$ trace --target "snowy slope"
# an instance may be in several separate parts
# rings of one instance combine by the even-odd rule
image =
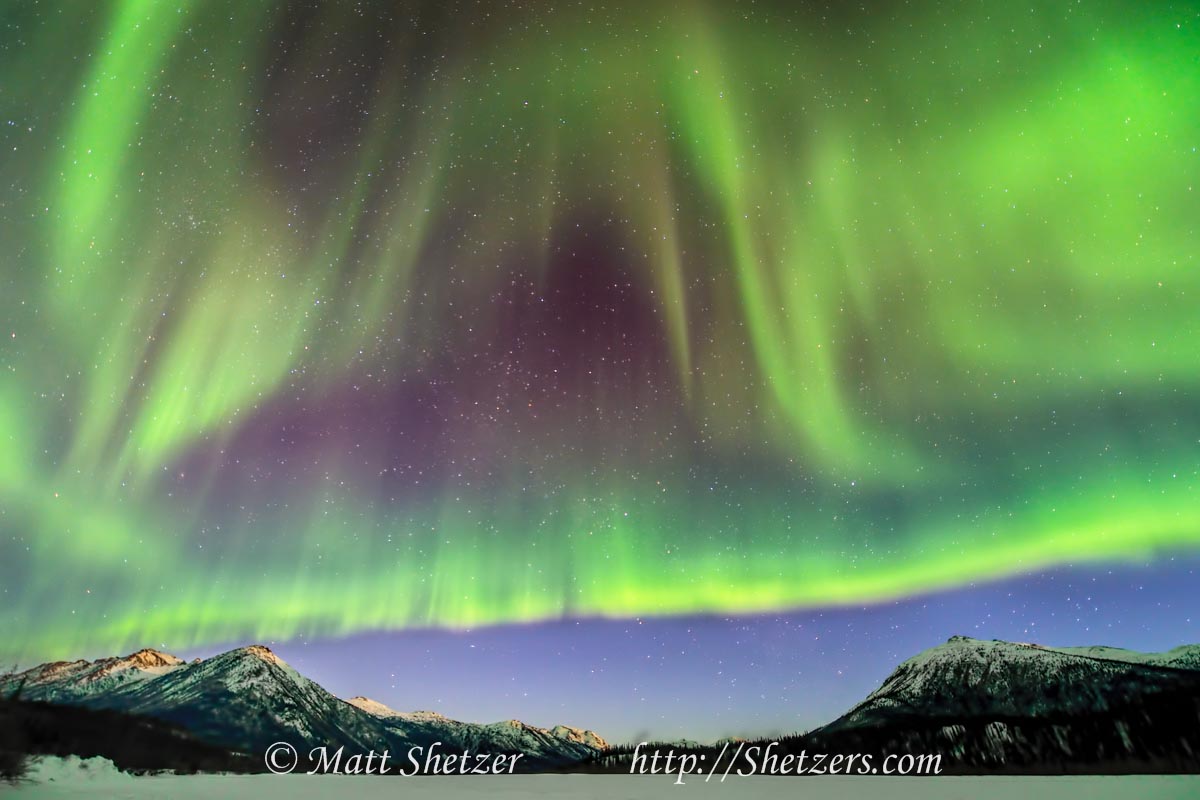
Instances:
[[[497,752],[524,753],[529,756],[551,761],[561,760],[565,757],[571,760],[581,760],[608,746],[607,742],[594,732],[560,725],[547,729],[534,726],[515,720],[484,724],[454,721],[432,711],[400,712],[362,696],[351,698],[348,703],[378,718],[391,730],[403,738],[421,742],[442,741],[462,749],[481,750],[491,747]]]
[[[531,766],[566,764],[590,757],[605,744],[597,734],[563,726],[548,730],[513,721],[488,725],[453,721],[433,712],[401,713],[361,697],[344,702],[296,671],[265,646],[253,645],[189,663],[170,655],[144,650],[126,657],[41,665],[0,683],[0,691],[10,693],[20,685],[22,698],[117,710],[150,716],[179,724],[201,739],[255,753],[277,741],[336,747],[346,745],[354,752],[389,749],[396,751],[436,741],[483,752],[525,753]]]
[[[336,742],[364,750],[386,746],[388,739],[385,732],[367,716],[349,706],[290,667],[266,647],[256,645],[230,651],[98,700],[93,704],[144,714],[177,722],[202,737],[255,750],[276,741],[292,739],[312,743]]]
[[[1147,654],[1113,648],[1048,648],[1039,645],[955,637],[904,662],[874,692],[839,719],[809,735],[807,744],[833,751],[880,750],[941,753],[960,769],[1051,771],[1064,768],[1145,771],[1200,770],[1200,670],[1194,669],[1196,646],[1177,648],[1167,653]]]
[[[1060,653],[1139,664],[1194,670],[1200,670],[1200,645],[1183,645],[1162,653],[1145,653],[1119,648],[1104,646],[1046,648]]]
[[[63,702],[72,702],[89,697],[108,693],[132,684],[164,675],[184,666],[185,662],[174,656],[149,649],[144,649],[127,656],[106,658],[95,661],[53,662],[41,665],[19,674],[5,685],[23,684],[22,696],[29,699]]]
[[[1038,645],[955,636],[945,643],[925,651],[903,662],[879,688],[835,724],[858,723],[887,712],[1029,716],[1053,712],[1102,712],[1114,698],[1119,684],[1127,692],[1136,685],[1151,690],[1156,682],[1168,681],[1163,668],[1194,670],[1194,657],[1200,650],[1200,646],[1186,646],[1164,653],[1146,653],[1103,647],[1073,648],[1049,648]]]

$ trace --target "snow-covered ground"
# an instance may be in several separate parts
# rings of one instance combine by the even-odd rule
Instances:
[[[883,777],[731,778],[724,783],[693,780],[676,787],[669,776],[553,775],[482,777],[429,777],[224,775],[135,777],[119,773],[104,759],[70,759],[46,759],[36,766],[30,780],[16,788],[0,783],[0,795],[24,798],[82,798],[200,800],[219,798],[295,798],[301,800],[335,797],[345,800],[380,800],[396,798],[464,798],[468,800],[512,800],[529,797],[594,798],[598,800],[635,800],[668,797],[672,795],[738,798],[797,798],[850,800],[854,798],[944,800],[988,800],[992,798],[1098,800],[1182,800],[1200,797],[1200,776],[1001,777],[957,777],[887,778]]]

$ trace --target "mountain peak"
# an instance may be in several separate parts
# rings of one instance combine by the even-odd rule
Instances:
[[[430,723],[440,723],[453,722],[441,714],[434,711],[421,710],[409,712],[398,711],[382,703],[363,696],[356,696],[345,700],[345,702],[372,716],[384,719],[399,719],[407,722]]]
[[[952,755],[957,763],[987,770],[1071,762],[1112,765],[1128,758],[1157,764],[1166,752],[1184,764],[1194,763],[1196,735],[1194,699],[1200,682],[1200,647],[1177,647],[1165,653],[1146,653],[1103,646],[1056,647],[1033,643],[955,636],[902,662],[867,699],[813,734],[816,745],[830,753],[852,741],[861,750],[865,742],[898,743],[911,752],[941,752]]]
[[[243,653],[270,663],[283,666],[287,664],[283,660],[274,653],[271,649],[264,645],[258,644],[254,644],[235,649],[233,653]]]
[[[391,718],[401,716],[400,712],[398,712],[386,705],[373,700],[364,696],[356,696],[346,700],[347,703],[373,716],[384,718]]]
[[[1106,708],[1113,700],[1104,693],[1113,676],[1126,676],[1125,681],[1153,681],[1162,678],[1148,674],[1146,670],[1200,670],[1200,648],[1181,647],[1165,653],[1143,653],[1106,647],[1053,647],[1032,643],[977,639],[960,635],[905,660],[876,690],[830,727],[883,719],[889,714],[912,713],[916,709],[935,709],[942,715],[991,713],[1000,716],[1035,715],[1052,711],[1080,712]],[[1013,687],[1039,687],[1051,683],[1057,688],[1052,694],[1033,690],[1033,698],[1027,697],[1028,691]]]
[[[125,657],[121,660],[139,668],[146,668],[176,666],[183,664],[183,660],[173,655],[149,648],[144,648]]]
[[[552,735],[585,745],[597,750],[606,750],[610,746],[607,741],[593,731],[559,724],[549,730]]]

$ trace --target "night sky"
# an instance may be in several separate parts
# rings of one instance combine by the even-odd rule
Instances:
[[[614,738],[642,732],[697,737],[801,728],[831,718],[875,686],[896,662],[953,634],[1159,649],[1200,638],[1200,58],[1200,4],[1188,2],[701,3],[117,2],[7,3],[0,23],[0,656],[21,663],[159,647],[186,655],[262,640],[334,691],[476,719],[515,717],[590,726]]]

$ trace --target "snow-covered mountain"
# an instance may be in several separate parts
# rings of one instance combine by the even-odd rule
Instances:
[[[902,663],[875,692],[834,722],[810,735],[814,743],[836,750],[873,746],[893,751],[944,753],[949,763],[968,768],[1044,767],[1048,765],[1111,763],[1195,764],[1200,756],[1200,645],[1183,646],[1165,653],[1143,653],[1108,647],[1059,648],[957,636]]]
[[[531,757],[545,759],[559,758],[566,749],[578,760],[583,760],[608,747],[607,742],[594,732],[561,725],[548,729],[534,726],[515,720],[486,724],[468,723],[451,720],[433,711],[399,712],[381,703],[360,696],[352,698],[347,702],[381,721],[387,728],[401,738],[413,741],[441,741],[463,749],[481,751],[490,746],[506,752],[522,752]]]
[[[355,752],[389,749],[395,752],[440,741],[449,746],[490,753],[523,753],[530,767],[554,766],[587,759],[607,745],[597,734],[561,725],[547,730],[516,721],[483,724],[459,722],[429,711],[402,713],[360,696],[344,702],[292,668],[265,646],[253,645],[189,663],[170,655],[146,649],[126,657],[39,665],[0,683],[0,690],[9,695],[19,687],[21,698],[135,713],[178,724],[203,740],[255,753],[276,741],[336,747],[346,745]]]
[[[895,713],[922,713],[1017,716],[1101,711],[1131,695],[1173,685],[1172,669],[1194,671],[1200,656],[1200,645],[1180,647],[1167,653],[1144,653],[1108,647],[1051,648],[1038,645],[956,636],[905,661],[884,681],[883,685],[834,724],[859,724]]]
[[[1066,654],[1084,656],[1092,658],[1155,666],[1169,667],[1181,669],[1200,670],[1200,645],[1183,645],[1162,653],[1143,653],[1126,649],[1103,646],[1043,648]],[[1029,645],[1033,647],[1041,647],[1038,645]]]
[[[16,676],[31,688],[38,687],[38,699],[57,702],[68,702],[108,692],[121,687],[165,674],[185,665],[184,661],[174,656],[149,649],[144,649],[127,656],[105,658],[94,661],[52,662],[40,665]]]

